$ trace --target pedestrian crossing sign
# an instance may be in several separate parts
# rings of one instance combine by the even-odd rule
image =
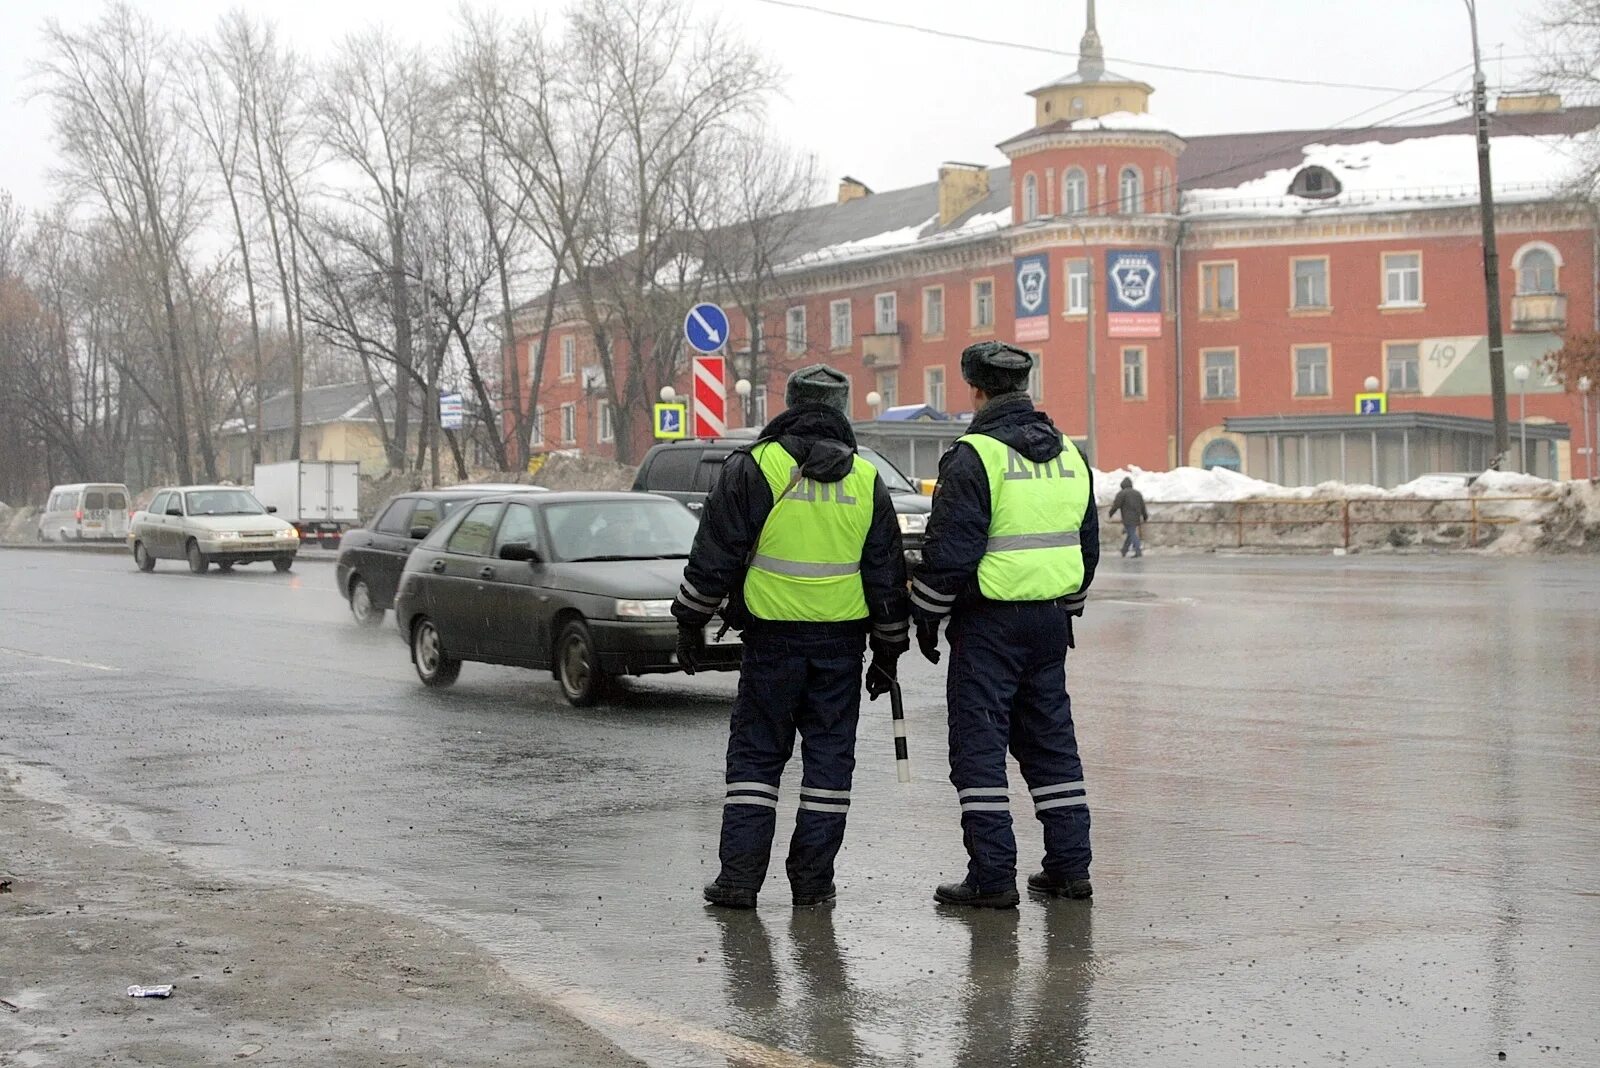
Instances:
[[[1359,415],[1386,414],[1387,410],[1387,393],[1378,393],[1360,393],[1355,395],[1355,413]]]
[[[659,440],[675,440],[687,437],[687,405],[682,403],[659,403],[654,405],[653,413],[654,437]]]

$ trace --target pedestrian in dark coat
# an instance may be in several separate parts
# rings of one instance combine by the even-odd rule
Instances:
[[[1107,514],[1109,518],[1116,518],[1120,512],[1125,535],[1120,554],[1126,557],[1131,549],[1135,558],[1142,557],[1142,546],[1140,534],[1141,525],[1148,519],[1148,509],[1143,495],[1135,489],[1131,478],[1125,476]]]

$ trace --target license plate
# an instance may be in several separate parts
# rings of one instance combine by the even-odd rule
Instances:
[[[740,644],[740,637],[738,633],[730,628],[719,640],[718,635],[722,630],[722,625],[720,621],[707,627],[705,633],[705,641],[708,646],[736,646]]]

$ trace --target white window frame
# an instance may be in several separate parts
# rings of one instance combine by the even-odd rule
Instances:
[[[874,313],[873,325],[875,334],[898,334],[898,306],[897,291],[875,294],[873,303]]]
[[[1147,395],[1147,346],[1126,346],[1121,349],[1122,369],[1122,394],[1124,399],[1145,399]],[[1134,388],[1130,389],[1130,370],[1135,380]],[[1130,356],[1135,357],[1130,363]]]
[[[1036,405],[1043,403],[1043,376],[1042,372],[1043,352],[1039,350],[1030,350],[1033,360],[1030,368],[1028,381],[1025,388],[1027,393]]]
[[[946,412],[946,387],[945,366],[935,365],[924,369],[923,375],[924,395],[923,404],[942,412]]]
[[[1209,401],[1235,401],[1239,399],[1239,384],[1238,379],[1239,351],[1237,347],[1212,347],[1200,349],[1202,399]],[[1232,387],[1232,393],[1226,393],[1213,391],[1211,370],[1209,356],[1225,354],[1229,357],[1228,374]]]
[[[545,442],[545,405],[536,405],[534,411],[533,425],[530,435],[530,447],[542,447]]]
[[[600,400],[597,404],[597,428],[596,439],[598,443],[609,443],[615,440],[615,430],[610,402],[606,400]]]
[[[1384,345],[1384,372],[1383,381],[1387,392],[1398,394],[1414,394],[1420,392],[1420,377],[1421,345],[1420,341],[1386,341]],[[1409,348],[1413,351],[1410,359],[1399,361],[1400,366],[1409,363],[1411,368],[1410,385],[1403,380],[1408,376],[1402,375],[1402,383],[1397,386],[1394,380],[1394,371],[1397,361],[1393,354],[1395,349]]]
[[[972,328],[973,332],[992,332],[995,326],[996,312],[994,278],[989,277],[971,280],[971,298]],[[987,286],[988,294],[986,301],[987,316],[979,314],[985,310],[985,298],[980,298],[979,291],[981,286]]]
[[[1036,175],[1030,172],[1024,176],[1022,184],[1022,221],[1027,222],[1039,218],[1038,197],[1038,180]]]
[[[759,387],[751,394],[752,408],[752,424],[756,426],[763,426],[767,421],[767,408],[768,402],[767,393],[764,387]]]
[[[1064,315],[1069,316],[1086,316],[1088,312],[1089,289],[1091,282],[1090,260],[1082,258],[1068,260],[1066,265]]]
[[[1062,215],[1077,215],[1086,214],[1088,210],[1088,175],[1082,168],[1074,166],[1068,169],[1063,176],[1062,185]]]
[[[1293,378],[1293,395],[1297,398],[1326,398],[1332,396],[1332,345],[1325,343],[1294,344],[1291,349],[1291,362]],[[1323,355],[1321,366],[1322,372],[1322,388],[1303,390],[1301,378],[1301,353],[1320,351]],[[1312,387],[1317,384],[1313,380]]]
[[[1290,262],[1291,308],[1298,311],[1325,311],[1331,307],[1330,259],[1326,256],[1306,256],[1304,257],[1292,257]],[[1304,263],[1317,263],[1321,265],[1320,283],[1322,301],[1315,303],[1302,301],[1299,266]]]
[[[1513,258],[1513,266],[1515,274],[1515,294],[1519,296],[1544,295],[1560,294],[1560,275],[1564,264],[1559,249],[1541,240],[1522,245]],[[1524,286],[1524,267],[1526,259],[1534,253],[1542,253],[1550,259],[1552,273],[1551,288],[1547,290],[1529,289]]]
[[[807,347],[806,332],[806,308],[802,305],[788,308],[786,314],[786,351],[791,354],[797,354],[805,352]]]
[[[830,301],[830,347],[833,352],[849,349],[853,341],[852,302],[846,299]]]
[[[881,410],[896,406],[898,402],[898,372],[894,370],[878,371],[876,378],[875,387],[881,398]]]
[[[945,331],[945,314],[944,285],[926,287],[922,290],[923,308],[923,333],[925,338],[942,337]],[[937,323],[933,322],[930,311],[936,304],[937,310]],[[929,300],[936,295],[936,301]]]
[[[1119,169],[1118,184],[1118,205],[1120,214],[1139,214],[1143,212],[1145,195],[1143,173],[1137,166],[1129,164]]]
[[[1393,308],[1424,307],[1425,293],[1423,282],[1423,256],[1421,250],[1382,252],[1381,257],[1383,284],[1383,306]],[[1415,260],[1414,266],[1397,267],[1391,265],[1391,261],[1400,257],[1409,257]],[[1414,276],[1415,297],[1408,297],[1405,292],[1407,276]],[[1400,294],[1397,299],[1392,296],[1397,288]]]
[[[559,339],[560,359],[560,368],[559,375],[561,379],[568,380],[576,377],[576,338],[569,334],[563,336]]]
[[[561,404],[562,434],[562,444],[574,444],[576,440],[576,404],[572,402]]]

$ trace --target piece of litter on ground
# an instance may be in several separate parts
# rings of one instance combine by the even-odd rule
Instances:
[[[13,1012],[21,1012],[21,1007],[5,999],[0,999],[0,1007],[3,1007]]]
[[[132,985],[127,988],[127,996],[141,998],[166,998],[171,996],[174,990],[174,984],[147,986]]]
[[[7,877],[0,877],[0,893],[8,893],[12,892],[13,880]]]

